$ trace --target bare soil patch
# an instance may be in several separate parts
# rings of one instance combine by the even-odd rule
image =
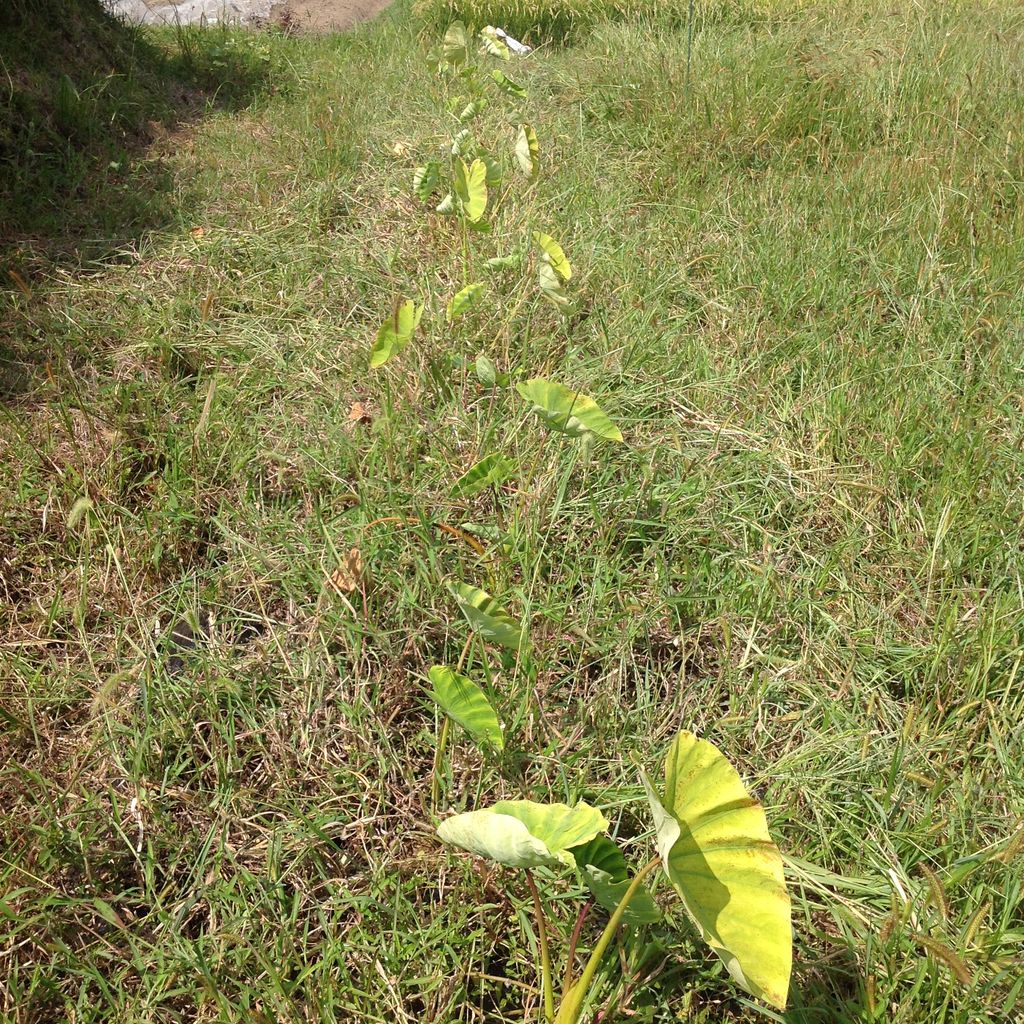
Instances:
[[[274,21],[302,31],[316,32],[346,31],[361,22],[373,18],[390,5],[391,0],[286,0],[281,5],[275,5],[272,17]]]

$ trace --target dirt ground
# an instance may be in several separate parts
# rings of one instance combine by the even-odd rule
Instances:
[[[372,18],[390,5],[391,0],[286,0],[273,8],[272,19],[279,24],[284,24],[301,31],[319,32],[345,30],[362,21]]]

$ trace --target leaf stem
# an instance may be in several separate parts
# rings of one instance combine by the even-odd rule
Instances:
[[[580,979],[569,992],[563,992],[562,1000],[557,1019],[557,1024],[577,1024],[584,1000],[589,991],[603,955],[620,925],[626,909],[633,898],[639,890],[646,876],[661,863],[659,856],[650,861],[637,873],[608,922],[584,969]]]
[[[444,755],[446,749],[450,723],[450,718],[445,715],[436,747],[432,771],[431,788],[431,805],[435,814],[439,811],[440,791],[440,773],[442,768]]]
[[[589,899],[580,910],[570,939],[562,987],[563,994],[568,992],[572,985],[572,978],[576,951],[583,926],[588,915],[595,903]]]
[[[551,968],[546,925],[539,894],[532,872],[528,868],[525,872],[527,883],[532,893],[541,959],[541,971],[545,1020],[550,1024],[554,1019],[554,1003],[551,972]]]

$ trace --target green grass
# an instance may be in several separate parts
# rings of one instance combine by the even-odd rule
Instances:
[[[1021,1015],[1024,612],[1022,608],[1022,338],[1024,17],[1010,4],[917,5],[823,5],[779,19],[708,24],[696,36],[688,92],[685,29],[599,24],[572,49],[544,48],[515,72],[529,88],[545,173],[476,246],[483,255],[506,248],[526,224],[552,231],[573,261],[580,312],[567,322],[531,299],[509,331],[498,300],[451,335],[437,318],[395,364],[371,374],[367,351],[398,292],[450,296],[461,241],[409,198],[411,170],[448,129],[405,7],[345,38],[264,38],[268,65],[288,89],[262,88],[247,106],[213,109],[160,153],[171,178],[154,197],[164,218],[132,241],[94,239],[88,262],[52,261],[45,238],[22,239],[7,259],[30,288],[0,292],[8,387],[0,412],[0,1015],[15,1021],[520,1021],[538,1009],[524,890],[439,846],[427,810],[437,722],[422,681],[430,664],[458,659],[465,628],[442,580],[488,581],[472,549],[431,526],[495,522],[491,498],[452,502],[449,487],[477,456],[493,450],[537,468],[528,490],[502,495],[513,541],[488,588],[531,622],[543,714],[517,723],[525,793],[598,802],[638,863],[649,849],[630,752],[654,766],[675,729],[690,727],[720,744],[757,792],[790,865],[798,949],[790,1022],[1005,1022]],[[447,358],[483,349],[505,370],[549,374],[594,395],[627,436],[595,457],[541,432],[515,394],[484,388]],[[764,1020],[696,941],[667,940],[664,968],[636,1008],[657,1020]],[[514,792],[455,732],[448,798],[455,808]],[[173,676],[153,623],[214,608],[214,641]],[[342,599],[327,581],[350,547],[362,549],[366,589]],[[526,680],[498,673],[505,719],[514,719]],[[567,897],[556,925],[556,954],[572,925],[572,890],[548,883]],[[481,129],[497,139],[506,129],[495,106]],[[373,422],[350,421],[352,403],[364,403]]]
[[[151,34],[106,16],[99,0],[11,0],[0,14],[0,76],[6,84],[0,92],[0,277],[6,280],[23,241],[46,242],[47,255],[87,261],[115,242],[125,245],[174,217],[181,207],[181,197],[171,198],[175,184],[160,150],[174,148],[177,129],[201,119],[210,110],[246,107],[269,90],[288,86],[286,68],[274,61],[286,55],[274,49],[272,37],[243,36],[217,28],[204,32],[194,27],[180,27],[160,46]]]
[[[581,37],[597,24],[620,21],[645,23],[671,29],[687,26],[692,14],[694,26],[726,21],[744,23],[760,20],[771,20],[792,14],[812,4],[813,0],[654,0],[414,0],[413,9],[417,17],[431,28],[441,32],[455,19],[463,20],[467,25],[481,28],[488,24],[500,27],[528,42],[566,41]]]

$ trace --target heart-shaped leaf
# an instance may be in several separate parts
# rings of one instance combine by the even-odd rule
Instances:
[[[524,175],[531,180],[535,180],[539,172],[539,149],[537,136],[535,131],[531,126],[523,124],[518,127],[517,140],[515,148],[515,156],[519,166]]]
[[[585,845],[575,848],[571,851],[582,876],[595,899],[604,909],[611,913],[617,908],[631,882],[627,863],[619,847],[608,836],[598,835]],[[632,898],[623,915],[623,923],[636,925],[652,923],[661,919],[661,913],[650,894],[645,888],[641,888]]]
[[[570,302],[569,297],[565,294],[561,278],[557,272],[545,259],[537,264],[538,276],[538,283],[544,297],[563,310]]]
[[[581,436],[588,433],[605,440],[622,441],[623,437],[619,429],[607,416],[592,398],[576,392],[556,382],[537,378],[515,385],[521,396],[531,403],[532,411],[552,429],[574,436]]]
[[[433,688],[430,695],[449,717],[463,727],[479,745],[488,746],[500,751],[504,749],[504,734],[496,712],[482,689],[468,678],[444,666],[434,666],[428,672]]]
[[[551,236],[535,230],[533,234],[534,239],[543,252],[543,258],[556,272],[562,280],[567,281],[572,277],[572,268],[561,247]]]
[[[465,314],[479,302],[486,286],[482,283],[473,283],[465,287],[455,294],[448,304],[447,309],[448,320],[453,320]]]
[[[440,180],[440,164],[436,161],[429,161],[427,164],[416,168],[413,177],[413,192],[423,203],[427,203],[439,184]]]
[[[515,621],[502,605],[483,590],[460,582],[452,582],[449,586],[470,626],[486,640],[494,642],[514,652],[518,653],[527,641],[525,630],[521,623]]]
[[[455,191],[460,201],[464,215],[471,222],[477,221],[483,216],[487,202],[487,166],[481,159],[474,159],[469,167],[461,158],[453,165],[453,182]]]
[[[700,933],[742,988],[780,1009],[786,1006],[792,958],[792,933],[790,899],[786,888],[781,855],[769,835],[763,808],[749,796],[736,770],[714,745],[687,732],[680,732],[670,747],[666,760],[664,793],[658,793],[645,775],[644,780],[657,834],[657,845],[664,869]]]
[[[497,31],[493,26],[488,26],[481,30],[479,34],[483,48],[488,54],[504,60],[510,60],[510,52],[509,48],[503,40],[498,36]]]
[[[459,157],[472,156],[477,148],[477,144],[471,132],[468,128],[462,128],[454,137],[451,146],[451,153],[453,157]]]
[[[448,28],[445,34],[442,45],[442,53],[445,61],[454,67],[458,67],[468,60],[469,54],[470,38],[463,22],[455,21]]]
[[[528,95],[527,90],[506,76],[502,71],[496,69],[491,72],[491,77],[497,86],[504,92],[518,99],[526,99]]]
[[[477,376],[481,383],[488,387],[492,387],[496,386],[498,378],[498,371],[496,365],[491,358],[483,354],[479,354],[475,362],[474,367]]]
[[[457,115],[458,119],[461,123],[467,123],[472,120],[486,109],[489,104],[487,99],[482,96],[466,104]]]
[[[478,462],[455,482],[451,491],[451,498],[462,499],[474,496],[486,488],[499,485],[509,478],[516,468],[516,464],[497,453],[492,453]]]
[[[409,343],[423,315],[424,306],[407,299],[397,303],[391,317],[381,325],[371,351],[370,367],[376,368],[384,364],[395,355],[399,354]]]
[[[495,188],[500,184],[503,179],[503,171],[501,165],[491,156],[482,150],[478,150],[477,158],[483,161],[486,167],[486,176],[485,181],[488,188]]]
[[[504,256],[490,258],[485,261],[484,267],[487,271],[495,273],[518,267],[522,263],[522,258],[518,253]]]
[[[490,387],[507,387],[509,382],[509,373],[499,371],[492,359],[484,354],[479,354],[475,362],[475,370],[478,378],[483,385]]]
[[[541,865],[573,867],[575,861],[569,849],[587,842],[608,828],[608,822],[599,810],[583,802],[571,806],[560,803],[542,804],[527,800],[497,802],[493,807],[456,815],[443,821],[438,828],[438,835],[443,841],[510,867],[528,868]]]

